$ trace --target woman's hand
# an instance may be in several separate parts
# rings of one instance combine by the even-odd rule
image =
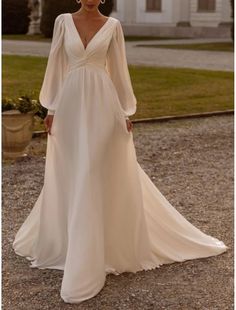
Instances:
[[[133,124],[131,120],[127,119],[126,120],[127,130],[130,131],[133,129]]]
[[[44,120],[44,124],[48,133],[51,135],[51,129],[53,121],[54,115],[47,115]]]

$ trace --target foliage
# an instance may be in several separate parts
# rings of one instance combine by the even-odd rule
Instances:
[[[231,37],[234,42],[234,0],[231,0],[231,5],[232,11],[231,12],[231,16],[233,19],[233,21],[231,27]]]
[[[2,100],[2,112],[8,111],[11,110],[15,110],[16,108],[15,104],[12,98],[4,97]]]
[[[22,96],[18,98],[17,102],[17,106],[18,110],[22,113],[26,113],[31,111],[36,113],[39,109],[39,102],[37,100],[29,98],[26,94],[26,96]]]
[[[41,19],[40,28],[41,32],[46,36],[44,37],[52,37],[55,18],[59,15],[63,13],[71,13],[75,12],[82,7],[80,6],[82,5],[78,4],[75,0],[66,0],[68,1],[60,0],[46,0],[42,10],[42,15]],[[101,4],[99,5],[99,9],[102,14],[106,16],[109,16],[112,11],[113,5],[113,0],[106,0],[105,4]]]
[[[26,34],[28,30],[30,20],[29,16],[30,14],[30,10],[28,7],[28,0],[3,0],[2,3],[3,7],[2,12],[2,33],[5,34]]]
[[[21,112],[21,113],[25,113],[32,112],[36,113],[40,111],[41,107],[40,103],[36,100],[35,99],[31,99],[28,95],[25,95],[17,98],[13,98],[5,97],[2,99],[2,112],[12,110],[17,110]]]

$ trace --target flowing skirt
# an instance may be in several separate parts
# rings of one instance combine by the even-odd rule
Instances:
[[[31,261],[31,267],[59,269],[64,271],[61,289],[61,297],[65,302],[77,303],[95,296],[103,288],[107,273],[119,274],[123,272],[134,272],[151,269],[174,262],[217,255],[226,251],[228,247],[221,241],[202,232],[188,221],[168,202],[141,167],[137,161],[132,132],[127,131],[125,118],[113,85],[103,72],[98,70],[94,73],[92,68],[87,67],[80,70],[71,72],[58,95],[59,104],[54,117],[52,128],[52,135],[48,135],[44,180],[42,189],[30,213],[16,234],[13,246],[16,254],[24,256]]]

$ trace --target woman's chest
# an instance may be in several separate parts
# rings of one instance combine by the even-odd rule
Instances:
[[[70,13],[66,13],[65,16],[65,22],[64,43],[65,49],[68,55],[75,56],[87,55],[87,56],[91,55],[95,55],[98,57],[105,57],[110,43],[112,39],[114,30],[114,21],[111,16],[102,27],[91,36],[86,46],[85,46],[83,41],[75,25]]]

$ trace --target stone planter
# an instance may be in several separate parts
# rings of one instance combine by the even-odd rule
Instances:
[[[10,110],[2,113],[2,139],[3,159],[14,159],[18,157],[26,156],[25,149],[31,141],[33,132],[34,118],[34,112],[22,113],[17,110]]]

